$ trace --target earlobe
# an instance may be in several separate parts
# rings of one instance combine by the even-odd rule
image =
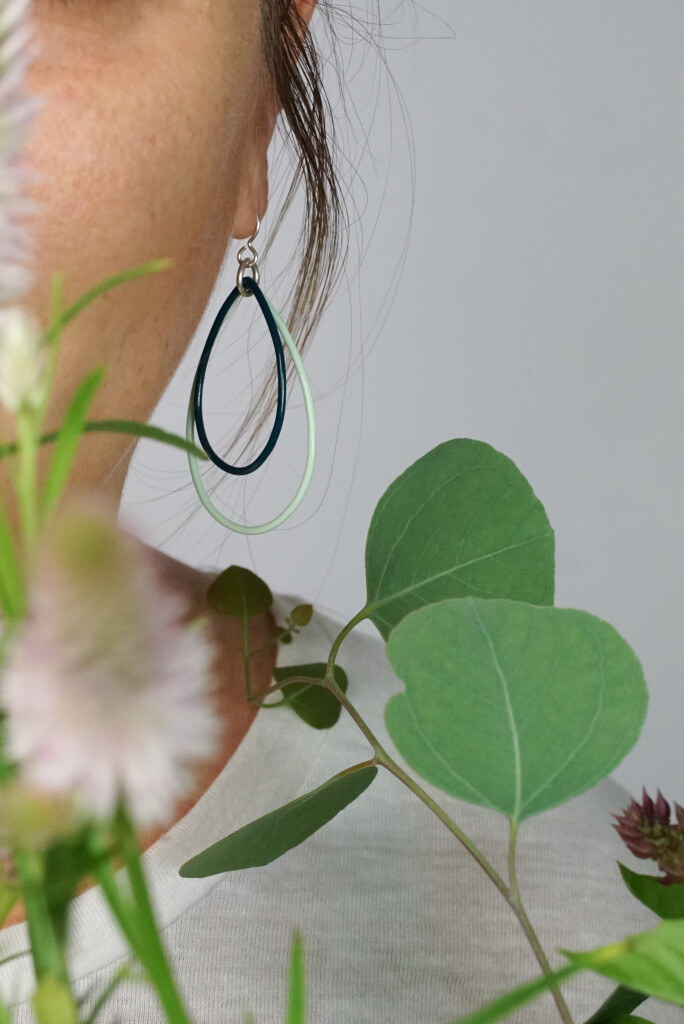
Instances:
[[[250,158],[245,163],[243,185],[241,189],[241,197],[237,205],[231,234],[233,238],[240,239],[247,238],[253,233],[256,223],[256,216],[263,220],[267,210],[269,193],[268,150],[273,134],[278,113],[278,105],[269,87],[263,109],[262,117],[254,125]]]

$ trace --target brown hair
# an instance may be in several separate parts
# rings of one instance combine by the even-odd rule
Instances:
[[[336,149],[328,101],[323,87],[321,62],[312,38],[294,0],[260,0],[264,60],[271,87],[280,108],[278,127],[294,156],[294,172],[290,186],[271,233],[275,236],[303,182],[305,197],[304,213],[298,246],[299,266],[293,289],[294,299],[287,315],[289,328],[300,352],[304,352],[339,276],[345,253],[345,210],[335,163]],[[261,390],[251,411],[247,413],[237,434],[244,441],[240,454],[244,454],[274,410],[277,398],[275,368]],[[318,16],[328,18],[331,14],[329,0],[318,0]],[[258,421],[247,438],[245,433],[251,421],[259,413]]]

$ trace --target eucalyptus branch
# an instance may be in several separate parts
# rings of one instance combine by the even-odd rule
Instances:
[[[270,687],[258,696],[261,698],[279,691],[284,687],[296,683],[304,683],[322,687],[330,691],[345,709],[372,746],[375,754],[375,763],[386,768],[419,797],[471,854],[510,904],[510,894],[507,886],[496,870],[478,848],[446,813],[415,780],[410,777],[391,757],[344,693],[332,679],[317,679],[305,676],[292,676]]]
[[[517,833],[517,824],[513,834],[509,859],[510,877],[510,888],[484,854],[425,790],[394,761],[348,698],[332,678],[317,679],[305,676],[292,676],[273,685],[259,695],[260,700],[294,683],[302,683],[322,687],[332,693],[354,721],[371,745],[375,754],[373,763],[384,767],[418,797],[467,850],[487,875],[504,898],[516,916],[531,947],[545,975],[554,974],[521,901],[515,871],[515,840]],[[552,992],[564,1024],[573,1024],[568,1008],[557,987],[553,987]],[[338,649],[348,630],[346,626],[336,640]],[[334,657],[330,658],[327,667],[334,666]],[[281,705],[263,705],[267,707]]]

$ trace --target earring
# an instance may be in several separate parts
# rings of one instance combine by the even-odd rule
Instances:
[[[227,473],[241,475],[252,473],[264,463],[275,447],[283,425],[286,401],[286,377],[283,344],[283,339],[294,364],[302,389],[306,411],[308,430],[307,460],[301,483],[294,497],[286,509],[273,519],[261,525],[249,526],[233,522],[221,513],[211,502],[202,483],[196,457],[188,452],[188,460],[193,481],[202,504],[219,523],[236,532],[249,535],[265,533],[277,528],[292,514],[302,501],[312,478],[315,460],[316,440],[316,427],[314,405],[309,381],[297,348],[283,319],[259,288],[260,276],[257,253],[253,244],[260,230],[261,223],[257,214],[256,230],[237,254],[239,266],[236,286],[220,308],[203,349],[191,389],[186,422],[186,439],[195,445],[195,425],[203,449],[214,464]],[[227,315],[242,299],[252,297],[256,299],[267,325],[275,350],[278,377],[278,398],[275,421],[267,443],[260,455],[249,465],[242,467],[231,466],[219,457],[209,442],[205,430],[202,409],[203,385],[209,358],[220,329]]]

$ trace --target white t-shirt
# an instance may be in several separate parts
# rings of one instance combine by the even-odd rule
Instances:
[[[182,995],[195,1024],[242,1024],[249,1009],[258,1024],[284,1024],[289,951],[294,928],[302,930],[306,951],[310,1024],[448,1024],[509,988],[541,973],[512,912],[476,863],[430,811],[384,769],[360,797],[309,840],[270,865],[201,879],[180,878],[179,865],[223,836],[317,786],[338,771],[372,756],[367,741],[345,711],[333,730],[315,731],[287,708],[259,711],[236,752],[196,805],[142,856],[164,942]],[[658,919],[625,891],[615,860],[640,868],[613,831],[610,815],[628,804],[628,794],[610,779],[572,802],[525,822],[519,833],[519,882],[528,913],[554,966],[566,962],[555,948],[588,949],[656,925]],[[71,905],[69,964],[77,997],[89,993],[83,1008],[86,1012],[128,954],[98,885],[77,896]],[[388,663],[382,638],[355,631],[344,640],[337,660],[349,676],[349,697],[389,751],[402,763],[384,727],[383,709],[391,696],[404,688]],[[505,818],[451,797],[421,782],[505,876],[508,830]],[[316,607],[312,622],[288,645],[279,645],[277,665],[325,661],[344,621]],[[161,1024],[165,1019],[153,990],[140,982],[124,981],[98,1019],[98,1024]],[[29,956],[0,965],[0,991],[17,1024],[34,1022],[30,1001],[35,981]],[[577,1024],[592,1014],[615,986],[599,976],[583,973],[562,988]],[[547,1024],[560,1018],[548,993],[509,1019],[523,1024]],[[25,922],[0,931],[0,959],[29,947]],[[640,1012],[661,1024],[681,1022],[683,1010],[651,999]],[[278,623],[305,597],[275,594],[273,612]]]

